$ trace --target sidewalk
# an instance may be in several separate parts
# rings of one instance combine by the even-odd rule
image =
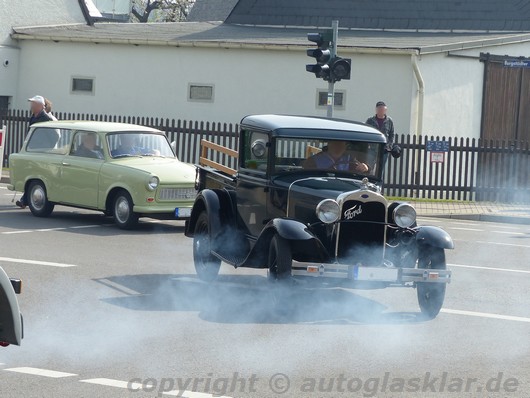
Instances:
[[[435,217],[482,221],[521,224],[526,224],[530,225],[530,204],[510,204],[487,202],[475,202],[441,201],[437,202],[431,201],[411,201],[410,203],[415,207],[418,216],[425,217]],[[9,173],[3,169],[0,183],[9,183]]]

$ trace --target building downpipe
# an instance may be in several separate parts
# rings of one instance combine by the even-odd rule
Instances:
[[[418,86],[418,90],[416,108],[416,135],[419,136],[423,133],[423,123],[424,103],[425,85],[418,63],[418,52],[411,55],[413,71]]]

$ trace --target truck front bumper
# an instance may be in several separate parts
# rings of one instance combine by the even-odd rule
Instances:
[[[442,283],[450,283],[451,279],[451,270],[433,269],[402,268],[391,266],[372,266],[350,265],[335,263],[320,263],[298,262],[293,260],[292,271],[292,276],[302,276],[320,278],[335,278],[361,282],[378,282],[401,285],[406,283],[413,282]]]

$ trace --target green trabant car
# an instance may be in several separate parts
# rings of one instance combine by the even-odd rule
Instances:
[[[164,133],[158,130],[137,125],[105,122],[81,121],[58,121],[33,124],[20,152],[10,155],[9,159],[11,184],[7,186],[11,190],[23,192],[22,205],[28,205],[33,215],[40,217],[50,216],[56,204],[103,211],[106,215],[113,216],[117,225],[125,229],[135,226],[139,217],[144,216],[155,218],[188,219],[196,195],[195,184],[195,168],[177,159]]]

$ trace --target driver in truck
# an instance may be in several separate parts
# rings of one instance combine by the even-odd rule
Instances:
[[[329,141],[327,147],[320,152],[310,157],[304,162],[303,167],[305,169],[318,169],[344,171],[351,171],[363,174],[367,174],[370,170],[369,166],[365,163],[358,161],[352,152],[347,150],[347,141]]]

